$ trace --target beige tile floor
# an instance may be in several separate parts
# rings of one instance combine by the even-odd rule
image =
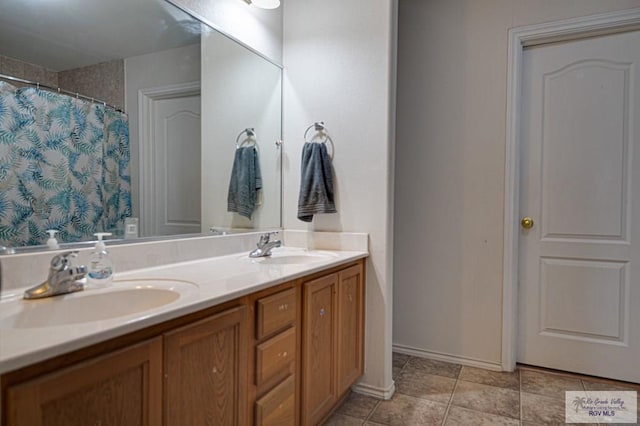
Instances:
[[[568,390],[636,390],[640,395],[640,385],[530,367],[520,365],[514,373],[498,372],[393,353],[393,374],[397,391],[390,401],[382,401],[352,392],[324,426],[357,425],[424,425],[521,426],[564,425],[564,392]]]

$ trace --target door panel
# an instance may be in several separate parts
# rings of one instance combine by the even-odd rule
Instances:
[[[189,95],[157,100],[153,102],[154,147],[155,193],[154,229],[152,235],[170,235],[201,232],[201,154],[200,95]]]
[[[520,238],[519,317],[518,362],[640,382],[640,371],[634,366],[640,355],[640,235],[640,228],[629,225],[640,218],[640,168],[633,164],[633,152],[639,148],[639,133],[633,129],[639,124],[640,85],[634,72],[640,64],[640,36],[637,31],[524,49],[520,208],[521,216],[532,216],[535,222],[533,229],[522,229]]]
[[[248,377],[248,309],[245,305],[227,310],[208,318],[172,331],[164,335],[165,349],[165,426],[200,425],[221,425],[228,426],[245,425],[247,412],[246,406]]]
[[[568,336],[615,340],[621,341],[624,319],[624,297],[626,286],[625,271],[628,264],[617,262],[599,262],[586,260],[552,259],[543,258],[541,272],[541,321],[540,328],[543,333],[550,334],[556,333]]]
[[[338,395],[344,394],[359,376],[363,375],[363,365],[362,342],[363,338],[364,292],[362,265],[356,265],[339,273],[338,290],[338,322],[339,326],[337,348],[337,357]]]
[[[303,388],[302,425],[315,425],[324,417],[337,401],[338,393],[335,366],[337,311],[336,288],[338,284],[338,274],[332,274],[304,284],[304,302],[303,351],[303,365],[304,373]]]
[[[626,161],[629,144],[629,80],[630,65],[609,61],[581,60],[543,76],[542,133],[543,170],[542,175],[542,224],[544,237],[564,236],[574,238],[612,238],[621,239],[625,237],[626,190],[627,184]],[[558,192],[557,187],[567,189]]]
[[[155,426],[162,423],[161,409],[163,389],[162,378],[162,339],[154,338],[54,372],[8,388],[5,403],[7,426],[78,426],[91,425],[114,426]]]

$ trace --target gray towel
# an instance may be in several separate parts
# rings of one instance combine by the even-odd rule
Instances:
[[[331,161],[324,143],[305,143],[302,150],[301,181],[298,205],[298,219],[305,222],[311,222],[314,214],[323,213],[337,213],[334,201],[333,172]]]
[[[251,146],[249,147],[240,147],[236,149],[229,187],[228,196],[228,212],[236,212],[250,219],[255,208],[257,197],[257,193],[262,187],[262,182],[258,156],[255,147]]]

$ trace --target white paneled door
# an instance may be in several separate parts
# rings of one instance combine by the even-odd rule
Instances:
[[[522,219],[520,231],[518,362],[636,382],[640,382],[640,164],[634,157],[640,150],[640,32],[629,32],[612,35],[595,37],[525,49],[522,99],[520,212]]]
[[[153,100],[154,152],[154,168],[155,188],[153,216],[153,235],[171,235],[201,232],[201,128],[200,123],[201,101],[200,95],[189,95],[185,96],[175,96]]]

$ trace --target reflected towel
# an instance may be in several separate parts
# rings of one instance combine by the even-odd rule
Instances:
[[[257,150],[252,146],[248,147],[240,147],[236,149],[229,187],[228,196],[228,212],[236,212],[250,219],[255,209],[256,205],[258,190],[262,189],[262,181]]]
[[[301,181],[298,205],[298,219],[305,222],[311,222],[314,214],[323,213],[337,213],[334,201],[333,172],[331,161],[325,143],[305,143],[302,150]]]

